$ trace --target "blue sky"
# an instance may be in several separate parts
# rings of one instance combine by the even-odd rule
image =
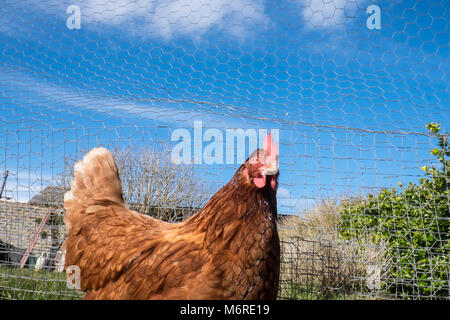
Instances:
[[[428,152],[434,142],[429,137],[411,132],[424,133],[426,122],[439,121],[445,129],[449,121],[449,36],[450,6],[448,1],[286,0],[282,1],[220,0],[203,1],[195,0],[39,1],[7,1],[0,8],[0,141],[0,170],[9,170],[12,174],[7,186],[11,196],[23,201],[45,186],[52,183],[56,174],[63,166],[65,157],[79,157],[86,149],[101,144],[109,147],[167,142],[175,128],[192,129],[194,120],[202,120],[205,128],[276,128],[280,129],[281,185],[279,195],[281,212],[292,213],[322,196],[337,196],[410,181],[416,181],[421,174],[419,167],[432,160]],[[218,186],[227,182],[237,166],[203,166],[197,166],[198,176]],[[381,7],[381,30],[368,30],[366,9],[371,3]],[[66,8],[73,3],[81,8],[81,30],[68,30]]]

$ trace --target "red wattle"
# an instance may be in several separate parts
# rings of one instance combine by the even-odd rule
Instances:
[[[266,176],[262,175],[259,176],[253,179],[253,181],[256,187],[261,188],[263,188],[265,186],[266,182]]]

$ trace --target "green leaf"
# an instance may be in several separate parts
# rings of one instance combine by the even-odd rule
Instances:
[[[431,154],[436,156],[439,155],[440,151],[439,149],[435,148],[429,152],[431,153]]]

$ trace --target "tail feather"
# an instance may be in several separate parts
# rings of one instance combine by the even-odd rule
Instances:
[[[124,205],[122,193],[122,189],[117,167],[111,152],[104,148],[94,148],[84,156],[82,160],[75,164],[74,169],[74,179],[71,184],[71,190],[64,195],[64,205],[66,209],[66,222],[70,228],[71,216],[77,213],[83,213],[88,206],[104,201],[110,201]]]
[[[66,193],[64,203],[66,211],[64,220],[68,229],[67,237],[61,249],[65,252],[65,268],[74,265],[80,268],[81,276],[81,287],[82,291],[99,290],[99,292],[93,293],[93,297],[101,297],[101,293],[108,293],[109,289],[138,256],[145,252],[150,252],[158,242],[153,233],[161,228],[166,223],[131,211],[126,208],[123,198],[121,184],[116,164],[111,153],[103,148],[95,148],[85,155],[83,159],[75,165],[74,179],[72,183],[70,192]]]

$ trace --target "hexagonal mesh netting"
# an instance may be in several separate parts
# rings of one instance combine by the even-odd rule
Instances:
[[[450,168],[447,134],[449,119],[449,39],[450,1],[440,0],[278,0],[110,0],[4,0],[0,8],[0,169],[5,175],[0,184],[0,299],[80,299],[81,294],[67,286],[62,268],[63,254],[59,249],[65,238],[63,194],[68,189],[74,162],[97,145],[114,150],[129,205],[139,211],[168,221],[179,221],[199,209],[230,178],[267,131],[271,131],[280,146],[280,176],[277,196],[281,245],[280,299],[450,299]],[[173,152],[186,142],[179,165]]]

